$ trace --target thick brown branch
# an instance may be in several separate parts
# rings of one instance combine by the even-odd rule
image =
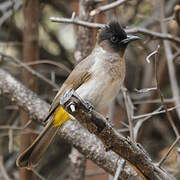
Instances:
[[[116,170],[117,160],[118,162],[119,156],[112,152],[106,152],[102,143],[95,136],[91,134],[85,129],[77,122],[73,121],[69,121],[61,128],[60,133],[63,137],[73,144],[76,148],[88,158],[95,162],[99,166],[108,172],[114,174]],[[40,99],[36,94],[29,90],[23,85],[14,78],[8,73],[2,69],[0,69],[0,94],[7,95],[12,101],[16,103],[28,113],[31,119],[35,120],[41,123],[44,119],[48,112],[49,106],[46,102]],[[122,172],[121,175],[124,179],[132,178],[133,179],[139,179],[136,173],[128,168]]]
[[[169,175],[164,171],[163,171],[153,163],[142,147],[129,139],[122,136],[113,128],[111,126],[103,116],[93,110],[90,113],[87,109],[84,103],[76,96],[72,95],[70,99],[65,102],[64,108],[70,113],[86,128],[92,133],[96,134],[106,147],[106,150],[111,150],[115,152],[120,156],[125,159],[144,177],[148,179],[158,180],[160,179],[169,180],[175,179]],[[72,112],[71,111],[68,105],[69,104],[74,104],[76,108],[76,111]]]

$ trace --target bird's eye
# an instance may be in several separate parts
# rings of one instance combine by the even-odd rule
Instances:
[[[118,38],[116,36],[112,36],[111,39],[112,43],[117,43],[118,42]]]

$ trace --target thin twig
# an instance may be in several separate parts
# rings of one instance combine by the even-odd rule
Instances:
[[[153,103],[151,104],[155,103],[158,104],[156,103],[161,103],[161,100],[159,99],[153,99],[151,100],[138,100],[133,102],[133,104],[140,104]],[[172,98],[164,98],[164,103],[173,103],[176,101]]]
[[[173,149],[179,141],[180,140],[180,136],[179,135],[170,147],[168,151],[165,155],[166,156],[162,156],[164,157],[159,161],[157,165],[160,167],[161,167],[161,166],[165,160],[166,160]]]
[[[155,50],[146,57],[146,61],[149,63],[150,63],[150,59],[153,55],[157,54],[160,47],[160,46],[159,44],[156,50]]]
[[[40,64],[50,64],[56,66],[61,69],[65,70],[68,74],[71,73],[72,70],[71,69],[67,67],[63,64],[56,62],[44,59],[45,60],[39,60],[38,62],[38,60],[34,62],[29,62],[24,64],[27,64],[29,66]],[[17,65],[18,67],[22,67],[22,65]]]
[[[162,105],[164,107],[167,118],[170,124],[173,129],[174,133],[175,131],[176,139],[169,149],[168,151],[162,158],[158,164],[159,168],[167,158],[170,153],[179,140],[180,138],[179,132],[178,131],[170,114],[167,109],[167,107],[165,103],[164,102],[164,97],[162,93],[160,88],[160,84],[158,78],[157,65],[158,55],[158,51],[160,46],[158,45],[156,52],[154,53],[155,57],[155,73],[157,88],[159,94],[161,99]]]
[[[32,133],[36,135],[38,135],[40,132],[36,130],[26,129],[28,130],[26,130],[22,132],[21,131],[19,132],[14,132],[13,134],[14,136],[24,134],[28,134]],[[0,137],[4,137],[9,136],[9,133],[0,133]]]
[[[9,140],[8,147],[9,153],[12,153],[13,149],[13,131],[10,127],[8,134],[9,134],[8,138],[9,136]]]
[[[43,177],[38,171],[33,168],[31,168],[31,171],[41,180],[45,180],[47,179]]]
[[[85,21],[80,20],[77,18],[66,18],[54,17],[50,17],[50,19],[52,22],[63,23],[72,24],[79,25],[84,27],[93,28],[101,28],[105,27],[105,24],[95,23],[93,23]]]
[[[161,91],[160,83],[158,78],[157,65],[157,61],[158,57],[157,59],[159,47],[157,47],[157,50],[155,56],[155,73],[157,88],[158,92],[160,96],[161,102],[163,106],[168,120],[170,124],[173,129],[174,132],[177,138],[179,135],[179,133],[170,114],[166,105],[164,102],[164,97]]]
[[[179,38],[168,33],[161,33],[146,29],[146,28],[135,27],[133,28],[124,30],[128,33],[133,33],[131,34],[139,33],[145,35],[147,35],[154,38],[168,40],[176,43],[180,43],[180,38]],[[105,24],[95,23],[93,23],[85,21],[80,20],[77,18],[73,19],[69,18],[52,17],[49,19],[53,22],[62,23],[74,24],[89,28],[95,28],[99,29],[105,27]]]
[[[176,36],[170,34],[166,32],[160,33],[161,32],[156,32],[145,28],[137,27],[133,27],[135,28],[127,29],[126,32],[129,33],[133,33],[131,34],[137,33],[144,34],[142,35],[147,35],[153,38],[168,40],[172,41],[173,42],[180,43],[180,38]]]
[[[51,80],[48,79],[44,76],[27,65],[18,59],[14,57],[8,55],[1,52],[0,51],[1,58],[2,60],[6,59],[14,62],[18,64],[24,68],[31,73],[31,74],[36,76],[40,79],[52,86],[53,88],[58,89],[59,89],[59,86],[51,81]]]
[[[119,6],[126,2],[128,0],[117,0],[109,4],[107,4],[103,6],[101,6],[95,9],[90,12],[90,16],[94,16],[100,13],[110,10]]]
[[[145,122],[151,118],[153,116],[151,115],[148,116],[144,118],[139,120],[136,124],[134,128],[134,133],[135,141],[137,139],[139,130],[143,124]],[[159,107],[159,108],[152,112],[159,112],[162,108],[162,106]]]
[[[13,126],[6,125],[2,125],[1,124],[0,129],[7,130],[5,129],[10,130],[24,130],[25,129],[31,124],[32,120],[29,120],[23,127]]]
[[[147,88],[141,89],[137,90],[139,89],[135,89],[135,92],[140,93],[146,93],[152,91],[157,90],[157,87],[150,87],[152,88]]]
[[[133,124],[132,119],[133,115],[133,111],[132,104],[130,98],[127,94],[127,90],[126,88],[122,88],[122,91],[124,99],[126,110],[128,119],[129,127],[130,137],[133,142],[134,140],[134,135]]]
[[[180,55],[180,51],[176,51],[178,52],[174,53],[173,58],[173,62],[178,63],[180,62],[177,62],[177,59]]]
[[[152,116],[161,114],[167,112],[164,110],[160,110],[162,111],[148,113],[140,115],[134,116],[133,115],[132,119],[135,120],[147,117],[148,116]],[[180,108],[180,104],[179,106],[175,106],[167,109],[167,111],[172,111],[178,108]]]

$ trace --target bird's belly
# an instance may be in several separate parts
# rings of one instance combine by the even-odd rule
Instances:
[[[109,105],[116,96],[119,91],[120,87],[120,80],[112,81],[112,79],[107,77],[107,78],[104,77],[99,79],[95,78],[91,80],[90,80],[79,87],[76,91],[77,93],[82,99],[87,100],[94,106],[96,111],[101,112],[103,112],[104,108],[108,107]]]

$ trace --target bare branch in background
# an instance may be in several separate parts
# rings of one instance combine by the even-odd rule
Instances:
[[[127,117],[128,117],[129,127],[130,137],[132,141],[136,140],[134,138],[134,134],[133,119],[132,119],[134,112],[133,113],[133,108],[134,108],[130,98],[128,94],[127,93],[127,89],[123,87],[122,90],[124,100],[126,109]]]
[[[50,19],[52,22],[61,23],[73,24],[78,25],[85,27],[92,28],[102,28],[106,25],[103,24],[91,22],[87,22],[87,21],[80,20],[77,18],[69,18],[71,19],[67,18],[53,17],[50,18]]]
[[[101,6],[91,11],[90,14],[92,16],[94,16],[100,13],[110,10],[119,6],[123,4],[129,0],[117,0],[109,4],[107,4],[103,6]]]
[[[157,54],[160,47],[160,45],[158,45],[157,49],[156,49],[146,57],[146,61],[149,63],[150,63],[150,59],[153,55]]]
[[[135,116],[131,117],[135,120],[143,118],[150,116],[152,116],[164,113],[167,112],[164,110],[160,110],[160,111],[148,113],[140,115]],[[178,109],[180,109],[180,105],[178,106],[172,107],[167,109],[167,111],[171,111]]]
[[[175,68],[173,62],[173,56],[170,44],[168,41],[164,40],[163,42],[166,58],[167,63],[168,65],[168,69],[170,81],[172,93],[173,94],[173,98],[175,101],[176,106],[179,106],[180,105],[180,101],[178,84],[176,75],[175,70]],[[162,21],[161,22],[161,29],[162,33],[167,33],[167,27],[166,22]],[[161,12],[160,16],[161,20],[163,19],[165,15],[164,14],[164,1],[162,1],[161,4]],[[178,109],[176,109],[176,111],[178,115],[179,121],[180,119],[180,110]]]
[[[24,63],[20,60],[16,59],[18,58],[12,57],[1,52],[0,51],[1,59],[3,60],[7,60],[12,61],[18,64],[22,67],[26,69],[28,71],[33,75],[39,78],[53,87],[53,88],[58,89],[59,87],[58,85],[54,83],[50,80],[48,79],[44,76],[35,70],[28,66],[28,64]]]
[[[161,100],[159,99],[154,99],[152,100],[139,100],[132,102],[135,104],[146,104],[144,103],[149,104],[149,103],[152,104],[157,104],[161,103]],[[164,101],[164,103],[174,103],[175,102],[173,98],[165,98]]]
[[[158,112],[162,109],[162,106],[159,107],[159,108],[151,113],[148,114],[150,115],[143,118],[139,119],[134,128],[134,136],[137,141],[138,134],[140,129],[144,122],[145,122],[150,119],[153,115],[151,114]]]
[[[165,103],[164,102],[164,97],[161,91],[160,85],[158,77],[157,66],[158,55],[159,47],[161,46],[159,46],[156,51],[155,58],[155,73],[157,88],[158,92],[160,96],[161,102],[166,114],[168,120],[170,124],[173,129],[176,136],[177,138],[179,135],[179,133],[171,116]]]
[[[134,33],[138,33],[149,36],[156,39],[163,39],[171,41],[176,43],[180,43],[180,38],[177,37],[170,34],[166,32],[162,33],[156,32],[145,28],[137,27],[133,27],[135,28],[126,29],[126,32],[134,34]],[[74,24],[89,28],[101,28],[105,27],[105,24],[93,23],[85,21],[82,21],[76,18],[72,19],[66,18],[52,17],[50,18],[53,22],[62,23]]]
[[[58,68],[63,70],[67,72],[66,73],[70,74],[72,70],[63,64],[59,62],[55,62],[50,60],[42,59],[40,60],[38,62],[38,60],[34,62],[32,62],[24,63],[29,66],[30,66],[42,64],[50,64],[55,66],[58,67]],[[19,64],[19,65],[16,66],[18,67],[23,67],[23,66]]]
[[[39,180],[46,180],[42,175],[37,172],[38,171],[33,168],[31,168],[31,171],[37,176]]]
[[[180,43],[180,38],[170,34],[166,32],[161,32],[163,33],[153,31],[148,29],[139,27],[134,27],[136,28],[127,29],[126,32],[131,33],[139,33],[145,35],[147,35],[153,38],[159,39],[163,39],[178,43]]]
[[[157,165],[160,167],[161,167],[161,166],[165,160],[166,160],[173,149],[179,141],[180,140],[180,136],[178,136],[171,146],[168,151],[165,155],[165,157],[164,155],[160,161],[159,161]]]
[[[155,73],[157,88],[159,94],[161,99],[162,105],[165,110],[166,115],[169,122],[176,136],[176,139],[167,152],[162,158],[159,162],[158,165],[160,168],[163,163],[168,157],[168,156],[178,142],[180,138],[180,135],[176,126],[169,112],[165,103],[164,102],[164,97],[161,91],[160,85],[158,77],[157,67],[158,55],[160,46],[158,44],[158,47],[155,54]]]

